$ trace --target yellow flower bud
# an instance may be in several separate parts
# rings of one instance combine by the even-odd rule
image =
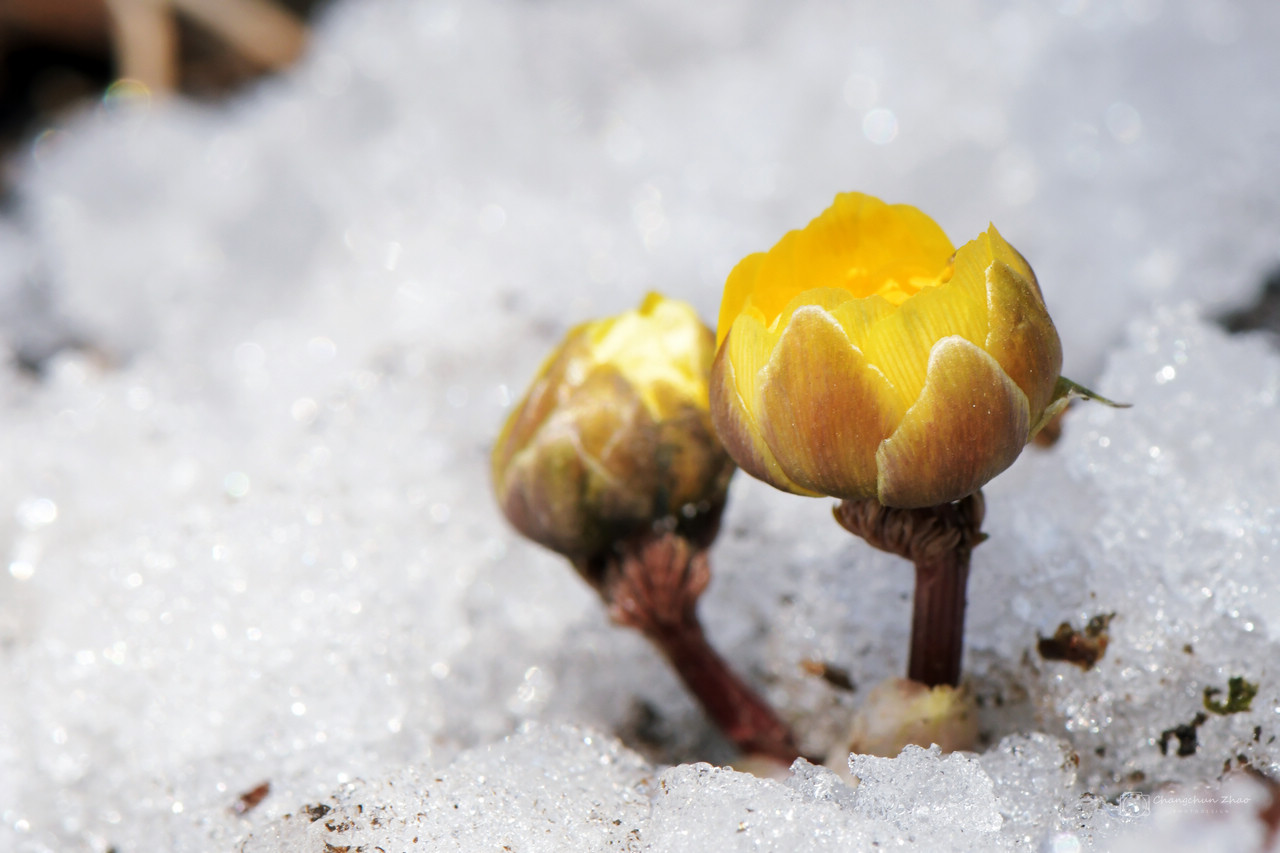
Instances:
[[[750,474],[790,493],[876,501],[888,506],[910,508],[940,505],[967,496],[1012,464],[1033,434],[1080,388],[1060,379],[1061,347],[1030,265],[992,227],[956,251],[938,225],[914,206],[890,205],[864,194],[847,193],[802,230],[789,232],[768,252],[749,255],[729,275],[721,306],[711,388],[712,413],[717,432],[738,464]]]
[[[545,362],[523,400],[516,406],[492,450],[492,475],[498,500],[506,517],[524,535],[576,561],[598,556],[620,539],[667,519],[693,540],[709,542],[724,503],[733,463],[713,433],[708,408],[708,377],[714,353],[714,337],[689,305],[650,293],[639,309],[575,327]]]

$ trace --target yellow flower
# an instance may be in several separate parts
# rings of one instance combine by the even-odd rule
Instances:
[[[746,256],[729,275],[721,306],[711,390],[713,420],[721,439],[741,468],[781,489],[800,494],[876,500],[888,506],[911,508],[938,505],[967,496],[1011,464],[1029,439],[1078,387],[1058,376],[1063,355],[1031,266],[992,227],[956,251],[938,225],[913,206],[891,205],[862,194],[848,192],[802,230],[789,232],[770,251]]]
[[[513,525],[528,537],[575,560],[599,556],[620,539],[665,520],[696,541],[711,541],[734,466],[713,433],[708,408],[708,379],[715,348],[714,337],[689,305],[650,293],[639,309],[575,327],[545,362],[523,400],[516,406],[492,450],[492,475],[500,506]]]

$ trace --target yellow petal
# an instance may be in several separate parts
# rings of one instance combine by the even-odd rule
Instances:
[[[853,298],[847,299],[828,309],[840,324],[852,344],[860,349],[866,346],[871,330],[882,318],[896,310],[895,306],[879,295],[859,299]]]
[[[759,410],[756,398],[757,377],[767,363],[776,336],[770,334],[757,312],[748,312],[738,317],[731,328],[729,336],[717,352],[716,364],[723,358],[727,362],[721,370],[731,368],[734,396],[739,399],[745,412],[754,420]],[[717,370],[713,362],[713,373]]]
[[[999,234],[994,225],[989,225],[988,231],[984,235],[988,240],[991,247],[992,259],[1003,263],[1008,266],[1019,276],[1030,283],[1036,299],[1044,306],[1043,296],[1040,290],[1037,279],[1031,267],[1022,255]]]
[[[724,346],[720,347],[711,371],[710,386],[710,404],[712,420],[717,436],[738,466],[751,475],[785,491],[810,496],[815,495],[792,481],[783,471],[762,437],[753,410],[748,407],[739,389],[744,385],[754,388],[756,375],[768,354],[766,346],[767,334],[758,319],[745,315],[734,324]]]
[[[994,259],[993,248],[988,234],[984,233],[960,247],[956,252],[952,261],[951,277],[947,287],[964,293],[968,298],[980,303],[986,303],[986,271]]]
[[[766,254],[762,252],[757,252],[742,259],[734,268],[727,279],[720,308],[716,330],[716,343],[717,349],[728,335],[734,320],[746,308],[756,287],[760,266]]]
[[[836,288],[818,288],[803,292],[790,301],[768,326],[770,337],[769,344],[770,348],[776,345],[783,331],[790,322],[795,312],[803,308],[815,306],[827,312],[833,312],[846,303],[860,301],[851,296],[848,291]]]
[[[997,259],[986,271],[990,329],[984,347],[1026,395],[1033,421],[1037,421],[1051,401],[1062,364],[1061,344],[1055,329],[1034,285],[1016,270]]]
[[[599,544],[598,538],[583,509],[582,495],[586,494],[588,475],[570,433],[555,431],[545,439],[536,452],[524,451],[513,455],[505,468],[496,492],[498,501],[506,517],[522,534],[550,548],[566,553],[587,550]]]
[[[906,413],[897,429],[881,446],[876,456],[879,470],[879,501],[888,506],[911,508],[933,506],[959,499],[973,492],[1013,463],[1028,439],[1031,420],[1026,397],[989,354],[957,335],[940,340],[930,353],[927,380],[919,398]]]
[[[722,300],[717,331],[718,344],[724,340],[733,321],[750,306],[760,311],[767,325],[771,325],[791,301],[808,290],[837,287],[860,299],[883,291],[899,301],[926,284],[936,283],[954,249],[941,228],[922,212],[907,204],[890,205],[861,193],[838,194],[832,205],[802,229],[788,232],[767,252],[745,257],[730,274]]]
[[[952,244],[938,225],[916,207],[903,204],[888,205],[876,198],[860,193],[843,193],[838,195],[832,205],[805,228],[799,247],[810,258],[811,286],[841,286],[860,298],[882,291],[887,281],[914,290],[911,282],[917,279],[936,280],[953,251]]]
[[[705,406],[707,397],[706,378],[714,352],[712,337],[691,306],[650,292],[639,309],[585,325],[583,333],[589,344],[585,367],[588,371],[601,367],[618,371],[634,388],[655,420],[663,420],[689,401]]]
[[[879,368],[896,390],[904,407],[913,404],[923,388],[931,350],[935,343],[944,337],[957,335],[977,344],[983,342],[987,334],[987,307],[984,300],[972,299],[964,282],[953,280],[953,282],[923,290],[877,321],[868,332],[864,352],[869,362]]]
[[[570,392],[565,374],[576,370],[583,371],[582,365],[589,360],[588,324],[580,324],[569,331],[561,345],[544,360],[524,399],[517,405],[504,425],[494,446],[491,459],[493,480],[500,492],[503,487],[504,471],[516,453],[528,445],[537,431],[558,406],[562,404]]]
[[[783,331],[759,384],[760,432],[789,479],[807,489],[839,498],[867,498],[876,496],[876,449],[897,423],[902,413],[890,386],[849,341],[837,319],[818,306],[806,306],[796,310]]]
[[[841,282],[832,272],[831,258],[826,254],[818,255],[810,245],[813,239],[806,231],[793,230],[784,235],[759,261],[756,283],[749,304],[760,311],[767,325],[772,325],[788,304],[804,291],[840,286]]]
[[[543,431],[551,432],[557,427],[573,437],[578,453],[591,476],[589,482],[594,493],[587,496],[593,499],[599,498],[610,507],[604,514],[615,515],[612,505],[624,501],[633,507],[633,514],[647,513],[646,507],[651,503],[658,473],[652,461],[656,453],[655,425],[634,385],[619,371],[605,366],[592,372],[564,405],[555,412]],[[626,493],[621,497],[612,497],[613,492]]]

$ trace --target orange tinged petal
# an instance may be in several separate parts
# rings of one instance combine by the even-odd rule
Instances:
[[[1000,261],[995,261],[987,271],[989,317],[991,327],[983,346],[1026,395],[1033,420],[1037,420],[1052,400],[1062,364],[1061,344],[1055,329],[1034,285],[1014,269]]]
[[[841,498],[874,498],[876,487],[876,449],[897,423],[901,412],[891,388],[850,342],[838,320],[818,306],[807,306],[796,310],[785,328],[759,381],[760,432],[789,479],[812,491]]]
[[[1043,307],[1043,296],[1039,288],[1038,281],[1031,267],[1022,255],[999,234],[994,225],[990,225],[988,231],[982,236],[987,238],[991,247],[993,260],[1000,261],[1010,268],[1019,276],[1029,282],[1035,297]]]
[[[587,357],[587,326],[583,324],[571,329],[558,349],[548,356],[540,367],[536,377],[525,398],[515,409],[504,425],[495,444],[492,456],[492,470],[494,482],[501,488],[505,471],[513,456],[527,444],[559,405],[563,404],[571,390],[566,388],[565,375],[574,364]]]
[[[882,444],[877,454],[879,470],[878,499],[884,505],[908,508],[935,506],[967,496],[1013,463],[1028,439],[1031,419],[1025,395],[988,353],[958,335],[941,339],[930,353],[927,378],[923,391],[891,436]]]

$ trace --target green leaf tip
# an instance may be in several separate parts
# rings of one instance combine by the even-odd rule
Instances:
[[[1081,398],[1097,402],[1113,408],[1130,408],[1133,404],[1117,402],[1098,394],[1090,389],[1063,376],[1059,376],[1053,396],[1053,401],[1066,400],[1073,398]]]

